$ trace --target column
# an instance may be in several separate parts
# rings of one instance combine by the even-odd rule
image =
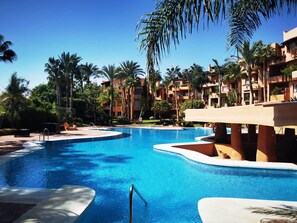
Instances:
[[[224,123],[216,123],[215,126],[216,124],[215,130],[216,128],[215,133],[215,142],[217,143],[221,143],[225,144],[228,143],[228,139],[227,135],[226,124]]]
[[[257,148],[256,161],[269,162],[275,162],[276,160],[275,138],[275,136],[274,127],[259,125],[259,130],[258,137]]]
[[[244,151],[243,149],[241,137],[241,124],[231,124],[231,146],[233,150],[231,155],[232,159],[243,160],[245,159]]]
[[[248,125],[248,137],[247,141],[250,142],[255,142],[257,141],[256,126],[257,125],[249,124]]]

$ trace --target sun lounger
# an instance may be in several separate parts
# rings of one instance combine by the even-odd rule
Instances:
[[[75,125],[71,126],[66,122],[63,124],[65,131],[77,130],[77,127]]]

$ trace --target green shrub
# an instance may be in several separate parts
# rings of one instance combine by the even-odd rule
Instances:
[[[118,117],[117,120],[117,124],[131,124],[130,120],[124,117]]]

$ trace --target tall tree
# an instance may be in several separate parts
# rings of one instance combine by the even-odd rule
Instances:
[[[80,64],[80,68],[82,73],[83,81],[87,82],[86,83],[86,84],[90,84],[91,83],[91,79],[92,77],[96,77],[97,74],[99,70],[97,66],[91,63],[86,63],[81,65]]]
[[[114,82],[116,79],[121,70],[120,68],[115,66],[116,65],[109,65],[107,66],[103,66],[101,70],[98,71],[98,74],[101,75],[110,82],[111,94],[110,109],[109,113],[110,119],[110,125],[112,125],[112,120],[114,100]]]
[[[244,41],[242,45],[238,49],[239,54],[240,52],[241,57],[238,61],[244,68],[246,72],[249,79],[250,91],[251,104],[254,104],[254,94],[252,82],[252,71],[255,66],[257,59],[257,54],[259,43],[260,42],[255,42],[251,45],[249,41]]]
[[[76,55],[78,54],[72,54],[63,52],[59,57],[60,61],[60,66],[63,71],[65,76],[66,76],[68,85],[69,99],[69,103],[68,105],[70,117],[71,119],[73,115],[73,102],[74,76],[77,71],[78,73],[78,64],[81,60],[82,58],[78,56]]]
[[[153,107],[156,97],[157,94],[156,89],[156,83],[162,80],[161,72],[158,70],[153,70],[152,72],[151,70],[151,74],[150,72],[148,76],[149,87],[150,93],[152,97],[151,103],[150,103],[152,108],[152,105]]]
[[[11,51],[10,47],[12,44],[12,42],[10,41],[5,41],[5,40],[4,36],[0,34],[0,63],[1,61],[6,62],[6,61],[13,62],[17,58],[16,54],[12,49]]]
[[[223,106],[222,105],[222,86],[224,74],[223,70],[223,66],[219,65],[218,61],[216,59],[212,59],[215,64],[214,67],[213,66],[215,72],[213,73],[218,77],[219,91],[219,107]]]
[[[132,103],[131,96],[131,90],[135,89],[133,88],[140,84],[139,80],[140,82],[139,76],[142,76],[144,73],[143,69],[140,66],[137,62],[131,61],[125,61],[121,63],[121,73],[126,77],[125,84],[126,87],[128,92],[128,117],[129,119],[133,118],[132,115],[132,108],[131,101]]]
[[[267,100],[267,96],[266,91],[267,87],[266,72],[267,74],[268,65],[272,60],[276,58],[275,49],[272,48],[269,44],[265,44],[261,41],[259,41],[258,44],[258,48],[256,54],[256,63],[259,65],[261,73],[262,73],[263,91],[263,98],[265,103]]]
[[[8,109],[9,109],[12,127],[15,127],[16,116],[18,113],[20,106],[25,100],[24,93],[25,93],[29,90],[28,87],[28,81],[22,78],[17,78],[17,73],[13,73],[9,81],[8,85],[5,89],[5,91],[3,94],[3,98],[2,100]]]
[[[240,65],[237,63],[232,61],[227,63],[224,66],[224,81],[229,82],[227,83],[234,82],[234,87],[235,101],[236,105],[240,104],[239,103],[238,94],[239,94],[239,90],[238,83],[242,78],[246,77],[246,73],[242,72]]]
[[[177,122],[179,122],[179,108],[177,91],[177,87],[178,87],[177,83],[182,77],[181,69],[177,66],[169,68],[167,68],[166,74],[168,79],[170,80],[174,87],[175,103],[176,114]]]
[[[180,39],[186,38],[187,34],[192,32],[194,28],[199,28],[200,23],[207,23],[211,22],[216,23],[225,19],[229,23],[228,38],[229,45],[238,47],[242,44],[244,40],[248,39],[253,36],[254,31],[261,26],[261,22],[264,18],[266,20],[276,15],[280,15],[286,8],[288,13],[297,11],[297,0],[281,0],[277,1],[257,0],[227,0],[223,1],[219,0],[159,0],[154,11],[142,17],[137,26],[138,32],[138,38],[140,41],[140,49],[146,51],[147,64],[148,70],[153,69],[154,65],[160,61],[162,54],[169,53],[171,44],[178,45]]]
[[[194,91],[193,93],[195,94],[195,90],[196,91],[201,94],[202,93],[203,85],[209,82],[208,76],[206,72],[203,69],[203,67],[194,63],[186,73],[186,77],[190,85],[192,90]],[[199,100],[202,98],[198,98]],[[197,98],[196,96],[195,98]]]
[[[53,78],[55,82],[56,92],[56,97],[57,107],[60,108],[62,104],[61,103],[61,79],[62,74],[59,68],[60,64],[60,60],[58,59],[53,58],[55,57],[50,57],[45,65],[45,73],[46,71],[49,75],[48,79],[49,78]]]

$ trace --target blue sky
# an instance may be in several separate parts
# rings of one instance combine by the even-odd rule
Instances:
[[[95,64],[100,68],[104,65],[113,64],[117,65],[121,62],[127,60],[137,61],[145,70],[145,53],[139,53],[138,43],[135,41],[136,33],[135,27],[141,16],[152,11],[155,4],[153,0],[69,0],[1,0],[1,26],[0,33],[14,44],[11,48],[17,53],[18,59],[13,63],[0,63],[0,91],[4,90],[12,73],[17,72],[18,76],[29,80],[31,88],[41,83],[46,83],[47,75],[44,71],[44,66],[50,56],[58,57],[63,51],[77,54],[83,58],[82,63],[88,62]],[[194,63],[201,65],[206,69],[208,64],[212,63],[212,58],[216,59],[221,63],[234,52],[226,50],[226,43],[227,29],[224,23],[196,32],[180,42],[176,49],[172,46],[170,54],[163,58],[159,67],[163,75],[167,68],[177,65],[183,69],[187,68]],[[297,27],[297,15],[283,16],[264,21],[260,29],[255,33],[253,41],[262,40],[266,43],[281,43],[283,36],[282,32]]]

